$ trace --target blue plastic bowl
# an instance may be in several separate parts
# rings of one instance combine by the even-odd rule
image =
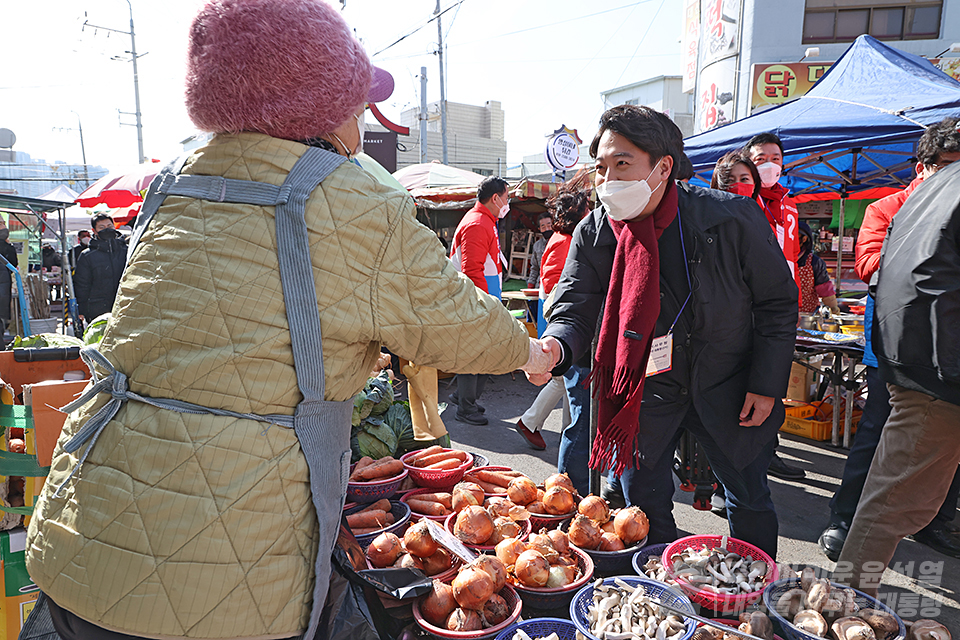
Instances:
[[[511,626],[500,633],[495,640],[512,640],[517,630],[522,630],[533,639],[547,637],[552,633],[556,633],[560,640],[576,640],[577,627],[571,621],[557,618],[535,618]]]
[[[689,598],[678,590],[667,585],[644,577],[632,576],[619,576],[603,579],[603,585],[613,585],[618,579],[633,587],[642,586],[648,595],[658,599],[671,606],[694,613],[695,609]],[[574,597],[570,605],[570,616],[579,631],[589,640],[600,640],[591,634],[589,630],[588,611],[593,602],[593,594],[595,582],[582,588]],[[684,618],[686,631],[679,640],[689,640],[696,630],[697,622],[691,618]]]
[[[363,534],[355,536],[364,552],[376,537],[385,532],[391,532],[401,537],[404,529],[410,520],[411,514],[411,509],[406,503],[391,500],[391,512],[395,519],[395,523],[380,530],[367,534]],[[370,505],[362,504],[345,511],[347,515],[358,512]]]
[[[632,560],[632,566],[637,575],[645,577],[643,567],[651,556],[661,557],[663,552],[670,543],[661,543],[659,544],[647,545],[635,553]]]

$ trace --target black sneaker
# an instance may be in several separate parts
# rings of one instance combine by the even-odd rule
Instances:
[[[483,414],[479,412],[471,414],[466,414],[462,413],[458,410],[455,417],[457,421],[479,426],[487,425],[489,421]]]
[[[849,526],[845,521],[838,524],[831,524],[824,530],[819,538],[818,543],[825,555],[832,561],[836,562],[839,557],[849,530]]]
[[[626,506],[624,495],[621,488],[617,487],[617,488],[612,487],[608,484],[603,484],[601,491],[601,497],[609,503],[611,508],[625,508]]]
[[[776,453],[768,466],[768,474],[781,479],[788,480],[800,480],[805,478],[805,470],[789,465]]]
[[[459,399],[458,394],[455,392],[449,396],[449,401],[453,404],[459,406]],[[477,410],[481,413],[485,413],[485,408],[477,402],[476,404]]]

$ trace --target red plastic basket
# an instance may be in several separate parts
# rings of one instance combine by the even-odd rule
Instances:
[[[421,598],[414,601],[412,608],[414,619],[421,628],[428,633],[438,637],[454,640],[478,640],[486,638],[494,638],[502,631],[515,623],[520,617],[523,603],[515,590],[507,584],[498,594],[504,599],[511,613],[505,621],[490,628],[472,632],[456,632],[434,626],[423,618],[420,608]]]
[[[433,520],[441,524],[445,521],[449,514],[440,516],[421,514],[417,512],[411,507],[411,521],[416,522],[423,518]],[[399,500],[409,505],[408,498],[415,498],[418,494],[433,493],[437,491],[430,488],[422,488],[405,493]]]
[[[523,528],[517,539],[526,540],[532,530],[531,525],[529,520],[517,521]],[[467,548],[481,552],[491,552],[495,551],[496,545],[474,545],[461,541]],[[456,518],[458,514],[455,513],[448,516],[445,521],[444,525],[447,531],[454,535],[454,526]]]
[[[740,624],[739,620],[727,619],[718,619],[716,618],[711,620],[716,624],[716,628],[722,628],[724,626],[737,628]],[[781,636],[774,634],[774,640],[784,640]],[[699,623],[698,628],[705,626],[704,623]],[[770,621],[773,621],[772,617]]]
[[[594,570],[594,563],[588,554],[578,548],[571,546],[570,550],[577,558],[578,566],[582,574],[580,578],[564,587],[552,588],[532,588],[517,584],[515,588],[526,606],[538,609],[548,610],[568,607],[576,592],[593,578]]]
[[[410,476],[418,486],[436,489],[449,489],[462,479],[465,472],[473,466],[473,455],[466,452],[466,461],[457,468],[449,470],[432,470],[415,467],[406,461],[420,451],[411,451],[400,458]],[[454,449],[443,449],[448,452]]]
[[[734,595],[713,593],[691,585],[688,581],[675,575],[670,557],[688,548],[718,548],[726,538],[726,549],[743,557],[751,556],[756,560],[762,560],[767,563],[768,570],[765,576],[764,585],[769,585],[778,579],[778,567],[771,557],[756,546],[728,536],[712,535],[696,535],[681,538],[671,544],[663,551],[662,561],[668,575],[693,601],[721,614],[738,614],[760,600],[763,593],[763,589],[751,593]]]

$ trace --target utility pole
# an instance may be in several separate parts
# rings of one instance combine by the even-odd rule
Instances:
[[[428,120],[426,91],[427,79],[426,75],[427,71],[426,67],[421,67],[421,72],[420,76],[421,84],[421,107],[419,117],[420,149],[420,163],[426,163],[427,153],[427,118]]]
[[[438,39],[439,70],[440,76],[440,97],[442,149],[442,156],[443,164],[448,164],[447,128],[446,109],[445,86],[444,56],[443,51],[443,41],[440,12],[440,0],[437,0],[435,15],[437,15]]]
[[[131,0],[126,0],[128,4],[130,19],[130,30],[126,32],[116,29],[89,24],[89,20],[85,20],[82,29],[88,26],[96,30],[103,30],[131,36],[131,51],[126,52],[132,55],[134,87],[135,95],[135,112],[131,114],[127,112],[119,112],[126,115],[135,115],[138,141],[138,153],[139,163],[143,163],[146,159],[143,147],[142,125],[139,93],[137,59],[134,24]],[[118,60],[122,60],[120,56],[115,56],[111,59]]]
[[[90,187],[87,161],[85,154],[85,147],[83,137],[81,120],[79,114],[75,111],[71,111],[78,117],[78,125],[84,169],[84,175],[85,187]]]

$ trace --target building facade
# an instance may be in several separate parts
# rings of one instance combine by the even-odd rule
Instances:
[[[682,76],[659,76],[601,92],[605,110],[621,104],[644,105],[668,115],[678,126],[685,137],[693,133],[694,117],[693,96],[682,91]]]

